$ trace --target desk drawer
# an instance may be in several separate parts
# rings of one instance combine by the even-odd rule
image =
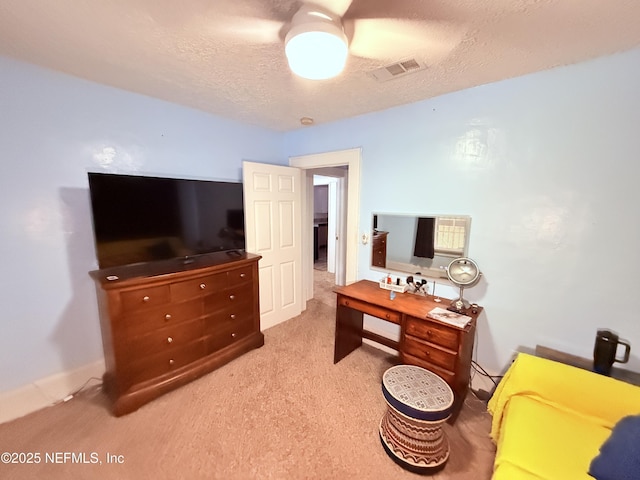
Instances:
[[[421,319],[413,317],[408,317],[406,325],[406,334],[407,334],[450,349],[458,352],[459,342],[458,330],[453,327],[448,327],[425,319]]]
[[[426,342],[410,336],[404,336],[404,351],[413,356],[424,360],[442,367],[450,371],[455,371],[457,357],[456,353],[451,351],[440,348]]]
[[[373,316],[398,324],[400,324],[401,313],[387,309],[383,307],[340,295],[338,298],[338,305],[354,309]]]
[[[427,361],[421,358],[415,357],[406,353],[402,353],[401,358],[402,362],[409,365],[414,365],[419,366],[428,370],[435,373],[443,379],[453,388],[456,384],[456,374],[433,363]]]

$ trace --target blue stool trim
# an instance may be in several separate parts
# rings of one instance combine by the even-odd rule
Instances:
[[[452,411],[454,400],[453,392],[446,382],[437,375],[421,367],[405,365],[398,365],[387,370],[383,376],[382,389],[385,399],[389,405],[402,414],[414,419],[428,421],[439,421],[448,418]]]
[[[383,394],[388,404],[392,406],[397,411],[409,417],[420,420],[427,421],[438,421],[446,419],[451,415],[451,407],[441,411],[426,412],[421,410],[415,409],[397,400],[386,391],[383,386]]]

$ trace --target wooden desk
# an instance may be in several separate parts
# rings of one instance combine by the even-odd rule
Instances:
[[[447,308],[451,300],[445,298],[439,303],[434,301],[434,296],[423,296],[406,293],[397,293],[395,299],[391,300],[388,290],[381,289],[377,283],[365,279],[350,285],[336,288],[337,297],[334,364],[362,345],[362,339],[366,338],[398,351],[402,363],[420,366],[440,375],[451,387],[456,395],[456,403],[461,402],[467,393],[470,372],[476,322],[482,308],[469,309],[465,314],[472,318],[465,328],[461,328],[426,317],[428,313],[435,307]],[[396,341],[366,330],[363,326],[363,313],[400,325],[400,340]]]

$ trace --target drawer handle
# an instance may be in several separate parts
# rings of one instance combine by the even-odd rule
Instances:
[[[172,315],[170,314],[166,314],[164,318],[165,318],[166,321],[170,320],[172,317]]]
[[[151,299],[150,298],[149,296],[144,296],[142,300],[144,301],[142,302],[147,302]]]
[[[349,306],[350,304],[350,302],[348,301],[346,301],[344,302],[345,306]]]
[[[241,273],[240,276],[240,278],[245,278],[246,276],[246,274],[245,273]]]
[[[433,334],[434,333],[430,330],[427,330],[426,334],[429,336],[432,336]]]
[[[236,333],[232,333],[231,336],[233,338],[237,337],[236,336]]]
[[[233,294],[229,296],[230,301],[231,300],[234,300],[235,298],[235,294],[234,296]]]
[[[236,315],[235,314],[231,314],[230,317],[231,319],[235,319],[236,317]]]
[[[174,365],[175,361],[172,359],[169,360],[169,364],[170,366]]]
[[[390,314],[386,313],[388,314],[385,314],[385,318],[388,319],[392,318],[391,317]]]
[[[173,338],[172,337],[168,337],[167,339],[167,343],[170,344],[173,342]]]
[[[203,290],[206,288],[206,284],[205,283],[201,283],[199,286],[200,289]]]

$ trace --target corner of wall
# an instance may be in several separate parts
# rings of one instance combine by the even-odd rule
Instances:
[[[101,380],[105,369],[104,360],[100,360],[76,369],[55,374],[11,391],[0,393],[0,423],[4,423],[26,415],[46,407],[54,405],[62,401],[71,394],[84,386],[89,379],[96,377]]]

